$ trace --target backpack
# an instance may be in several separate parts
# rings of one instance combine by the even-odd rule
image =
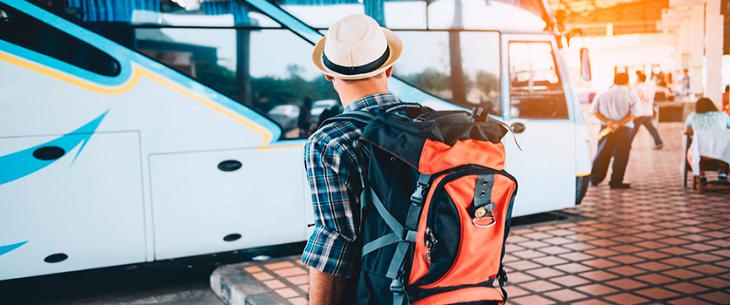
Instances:
[[[363,111],[350,112],[328,119],[323,125],[335,121],[349,121],[363,128],[355,147],[361,148],[366,161],[361,198],[360,223],[361,258],[355,298],[357,304],[400,305],[471,304],[504,304],[508,296],[502,287],[507,279],[502,263],[517,186],[516,179],[503,170],[505,151],[501,140],[508,130],[504,123],[465,111],[438,111],[416,104],[399,104],[378,110],[376,114]]]

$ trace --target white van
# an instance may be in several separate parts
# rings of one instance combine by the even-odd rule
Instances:
[[[404,38],[406,50],[389,85],[401,99],[444,109],[483,107],[512,126],[522,150],[518,150],[511,135],[506,137],[508,169],[521,183],[514,213],[518,216],[561,209],[575,205],[583,196],[590,168],[587,129],[570,86],[557,35],[543,30],[545,22],[528,11],[500,1],[440,0],[423,1],[353,0],[174,0],[135,1],[130,5],[104,6],[110,1],[0,1],[0,248],[0,280],[300,242],[306,239],[305,227],[311,218],[301,151],[309,127],[337,97],[331,86],[310,64],[311,47],[332,20],[351,12],[366,12]]]

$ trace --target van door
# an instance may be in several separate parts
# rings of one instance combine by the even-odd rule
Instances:
[[[566,95],[566,82],[560,78],[567,76],[558,69],[562,66],[557,55],[557,47],[552,37],[548,35],[537,35],[505,34],[502,41],[503,71],[503,83],[507,124],[510,125],[522,150],[518,149],[513,141],[506,137],[504,142],[508,153],[506,169],[518,179],[520,189],[517,196],[514,215],[523,215],[573,206],[575,201],[575,126]]]

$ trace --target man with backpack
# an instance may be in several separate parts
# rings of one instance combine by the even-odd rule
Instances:
[[[354,304],[354,279],[357,275],[355,265],[359,258],[358,222],[355,218],[358,212],[364,162],[356,151],[354,142],[362,132],[356,125],[343,123],[325,124],[309,138],[305,147],[305,164],[313,200],[315,220],[314,230],[302,256],[302,261],[310,266],[310,305],[340,304]],[[331,81],[345,108],[343,112],[366,111],[400,103],[397,97],[388,92],[387,78],[391,76],[394,64],[401,56],[403,45],[401,39],[391,32],[380,27],[375,20],[364,15],[350,15],[333,24],[324,38],[315,46],[312,56],[315,66],[325,74],[327,80]]]
[[[357,14],[344,17],[331,26],[326,36],[316,44],[312,56],[314,64],[333,84],[344,107],[343,113],[324,121],[304,147],[305,166],[314,210],[314,229],[302,255],[302,261],[310,267],[309,305],[344,304],[348,305],[499,304],[506,301],[507,295],[503,287],[506,277],[502,264],[517,185],[515,178],[504,171],[505,151],[501,141],[507,130],[504,124],[491,119],[481,111],[436,111],[422,105],[402,102],[388,91],[388,80],[403,49],[401,39],[366,15]]]

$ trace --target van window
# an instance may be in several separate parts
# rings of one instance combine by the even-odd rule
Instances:
[[[83,69],[103,75],[114,76],[120,72],[119,63],[110,56],[96,48],[73,37],[26,14],[4,4],[0,3],[0,39],[5,41],[60,60]]]
[[[447,31],[395,31],[403,39],[405,47],[403,55],[394,68],[394,74],[401,79],[437,97],[469,109],[481,107],[493,114],[502,115],[502,109],[500,99],[500,59],[499,34],[495,32]]]
[[[136,2],[130,7],[116,5],[100,8],[98,1],[90,0],[68,1],[66,12],[73,18],[101,34],[143,54],[208,86],[267,117],[282,128],[282,138],[288,139],[308,137],[323,116],[338,112],[341,108],[331,84],[311,64],[311,45],[289,30],[282,28],[279,24],[242,1],[230,0],[179,1],[161,0],[157,6]]]
[[[556,119],[568,119],[568,112],[561,81],[557,72],[556,65],[550,43],[546,42],[509,42],[509,70],[511,107],[510,112],[511,118]]]

